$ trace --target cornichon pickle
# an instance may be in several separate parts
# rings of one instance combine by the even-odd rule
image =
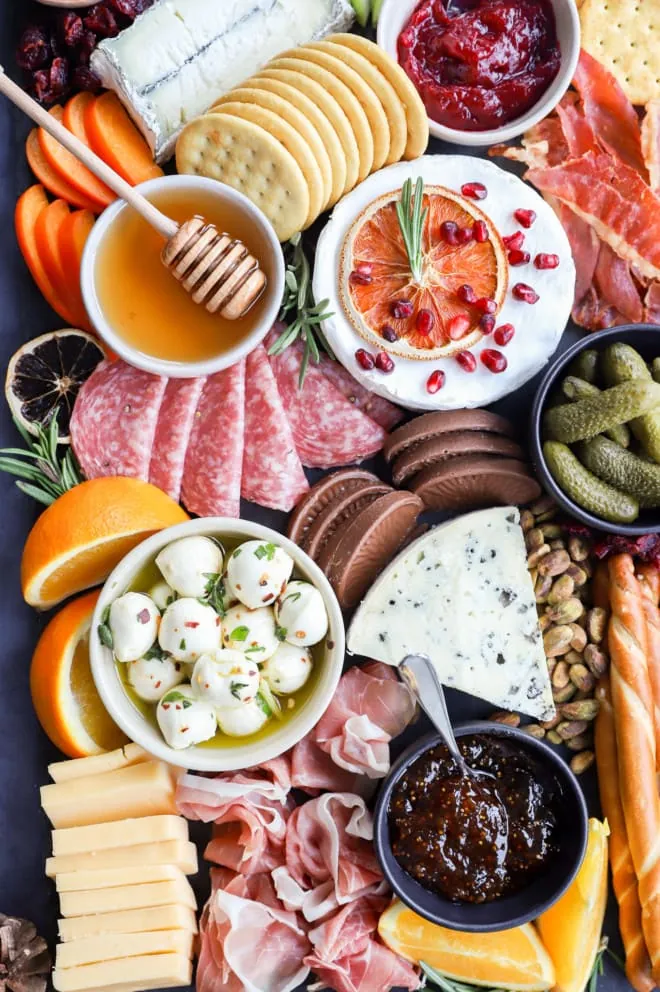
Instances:
[[[610,485],[635,497],[639,502],[640,507],[650,508],[660,506],[660,466],[642,459],[602,436],[598,436],[580,443],[576,447],[576,453],[585,468]]]
[[[584,509],[604,520],[615,523],[630,523],[637,519],[639,512],[639,502],[627,493],[623,493],[599,479],[585,468],[567,445],[549,440],[543,446],[543,452],[549,471],[563,492]]]
[[[574,376],[592,384],[596,383],[598,376],[599,353],[594,349],[585,349],[576,356],[571,362],[567,371],[570,376]]]
[[[591,437],[650,412],[660,406],[660,384],[650,381],[632,380],[605,390],[598,395],[572,403],[568,403],[545,412],[543,421],[544,431],[548,439],[568,444]]]
[[[618,342],[605,349],[602,359],[603,375],[608,385],[614,386],[634,379],[652,381],[652,374],[641,355],[629,345]],[[655,462],[660,463],[660,410],[634,419],[630,424],[630,428],[645,450]]]
[[[655,358],[651,365],[651,371],[653,379],[657,382],[660,382],[660,358]]]
[[[598,395],[602,392],[597,386],[577,376],[567,376],[564,380],[562,386],[562,390],[565,397],[572,402]],[[606,433],[611,440],[625,448],[629,447],[631,438],[629,429],[626,424],[620,424],[608,430]]]

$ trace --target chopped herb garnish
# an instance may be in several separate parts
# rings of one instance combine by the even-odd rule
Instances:
[[[169,656],[167,652],[163,651],[158,642],[156,641],[143,656],[145,660],[157,660],[162,661],[166,660]]]
[[[111,650],[114,648],[112,632],[109,624],[111,607],[110,604],[104,608],[101,617],[101,622],[98,627],[98,634],[100,643]]]
[[[239,547],[234,550],[231,557],[233,558],[237,558],[242,552],[242,548]]]
[[[273,712],[260,691],[256,696],[256,700],[259,706],[265,714],[269,718],[273,716]]]
[[[264,646],[257,645],[253,645],[246,649],[244,653],[246,654],[262,652],[266,649]]]
[[[257,694],[257,701],[262,709],[269,717],[274,716],[277,720],[281,719],[282,713],[280,703],[273,693],[267,681],[262,678],[259,690]]]
[[[240,700],[240,691],[249,687],[248,683],[234,682],[232,681],[230,684],[230,692],[232,696],[238,700]]]
[[[182,638],[179,645],[179,650],[186,650],[186,640]]]
[[[249,634],[249,628],[246,626],[238,626],[231,631],[230,636],[230,640],[240,642],[244,642],[247,638]]]
[[[278,640],[282,642],[286,640],[287,633],[287,629],[279,625],[275,625],[275,635]]]
[[[277,550],[277,546],[272,543],[268,543],[260,546],[254,551],[254,555],[260,560],[265,558],[268,562],[273,560]]]
[[[222,574],[218,573],[205,573],[204,576],[207,580],[205,588],[205,597],[199,601],[204,605],[210,605],[223,618],[226,613],[226,590]]]
[[[192,707],[192,701],[190,700],[180,692],[176,690],[173,690],[166,695],[161,701],[163,703],[172,703],[181,702],[184,709]]]
[[[292,592],[286,594],[283,598],[283,602],[288,600],[294,603],[298,601],[301,597],[301,592]]]

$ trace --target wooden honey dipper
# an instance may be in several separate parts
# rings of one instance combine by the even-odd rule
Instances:
[[[88,147],[11,80],[0,65],[0,92],[58,141],[104,183],[135,210],[167,240],[160,257],[163,263],[197,304],[204,305],[207,310],[231,321],[244,316],[263,294],[267,285],[267,278],[258,261],[241,241],[218,231],[215,226],[196,216],[180,225],[163,213],[112,169]]]

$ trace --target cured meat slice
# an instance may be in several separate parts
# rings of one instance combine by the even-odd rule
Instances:
[[[387,431],[391,430],[403,420],[404,414],[402,410],[390,401],[371,392],[359,383],[342,365],[325,354],[321,354],[319,366],[323,373],[350,402]]]
[[[196,411],[185,461],[182,485],[182,501],[189,511],[200,516],[216,516],[239,517],[245,423],[245,359],[230,368],[207,377]]]
[[[317,366],[309,364],[303,387],[298,388],[302,357],[297,348],[289,348],[280,355],[271,356],[270,360],[277,382],[280,395],[292,429],[294,441],[301,460],[306,467],[331,468],[359,462],[373,455],[382,448],[386,434],[382,427],[356,407],[330,382]]]
[[[653,282],[648,288],[644,302],[645,306],[645,311],[644,322],[655,324],[660,324],[660,282]]]
[[[492,157],[503,157],[510,160],[522,162],[531,168],[542,168],[551,167],[559,164],[569,157],[569,148],[563,131],[562,124],[556,116],[549,116],[534,126],[523,135],[521,147],[505,145],[497,145],[492,147],[488,154]]]
[[[628,320],[613,307],[603,300],[595,286],[591,286],[581,302],[573,308],[572,315],[574,322],[580,326],[592,331],[605,329],[610,327],[627,324]]]
[[[576,269],[576,281],[574,301],[576,305],[580,303],[587,293],[592,283],[600,251],[600,242],[595,232],[589,223],[579,216],[569,207],[551,198],[547,197],[558,215],[569,241]]]
[[[309,488],[274,376],[264,347],[260,346],[247,357],[247,381],[249,385],[246,396],[245,425],[245,444],[243,458],[242,498],[266,507],[289,512]]]
[[[71,443],[85,477],[91,479],[106,476],[127,476],[147,481],[159,413],[168,380],[135,368],[120,360],[101,362],[83,385],[77,397],[70,423]]]
[[[600,151],[591,125],[587,119],[582,108],[579,103],[579,98],[576,93],[569,91],[562,99],[556,108],[570,156],[577,157],[589,151]]]
[[[642,150],[646,166],[648,170],[651,189],[657,195],[660,191],[660,100],[655,99],[647,104],[641,131]]]
[[[149,481],[160,488],[178,502],[180,496],[185,460],[193,424],[194,416],[206,380],[205,376],[191,379],[169,379],[161,405],[155,435],[149,470]]]
[[[641,297],[632,275],[629,263],[617,256],[608,244],[602,244],[594,275],[596,285],[606,303],[612,306],[630,322],[640,322],[643,317],[643,307]]]

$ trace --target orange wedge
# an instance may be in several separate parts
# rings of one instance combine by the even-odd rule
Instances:
[[[31,695],[36,714],[44,731],[55,746],[70,758],[84,757],[120,747],[129,742],[121,730],[114,724],[104,707],[93,682],[89,660],[89,640],[92,615],[99,593],[95,590],[67,604],[49,623],[41,635],[33,656],[30,673]]]
[[[542,939],[554,963],[556,971],[556,992],[584,992],[599,948],[607,898],[608,844],[609,829],[607,824],[592,818],[589,822],[587,851],[581,867],[574,881],[561,899],[539,918],[537,925]]]
[[[22,591],[26,602],[39,609],[47,609],[83,590],[102,583],[126,553],[152,533],[189,519],[186,513],[176,502],[155,486],[139,480],[120,477],[107,477],[85,482],[66,492],[42,513],[31,530],[24,548],[21,566]]]
[[[470,933],[453,931],[426,921],[396,899],[389,908],[381,915],[378,928],[379,935],[392,950],[414,963],[424,963],[447,977],[471,984],[530,992],[544,992],[555,985],[555,972],[552,961],[531,924],[501,932],[485,933]]]

